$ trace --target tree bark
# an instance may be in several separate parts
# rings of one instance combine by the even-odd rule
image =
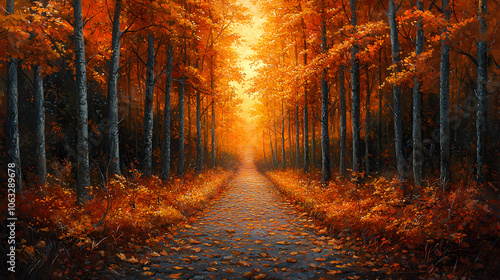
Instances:
[[[303,169],[304,173],[308,173],[309,169],[309,153],[308,132],[308,124],[307,93],[307,81],[304,86],[304,107],[303,111],[304,117],[303,123],[304,121],[304,134],[304,164]],[[303,40],[304,48],[303,61],[305,67],[307,64],[307,44],[305,30],[304,31],[305,27],[304,25],[303,34]]]
[[[170,129],[171,117],[171,93],[172,83],[173,61],[173,47],[168,43],[167,50],[167,67],[166,78],[165,101],[164,116],[164,135],[163,156],[162,179],[165,180],[170,177],[171,151],[171,133]]]
[[[423,164],[422,147],[421,113],[422,100],[420,79],[416,76],[414,80],[413,93],[413,123],[412,127],[413,147],[413,171],[414,177],[415,187],[422,186],[422,168]],[[416,55],[419,56],[423,52],[424,44],[424,34],[423,27],[422,18],[420,17],[417,23],[416,48]],[[424,0],[417,0],[416,5],[418,10],[424,12]]]
[[[371,170],[370,169],[370,144],[371,124],[371,118],[370,103],[371,91],[369,77],[369,70],[370,69],[366,68],[366,110],[365,131],[365,172],[366,176],[370,175]]]
[[[37,171],[38,181],[37,179],[39,185],[45,185],[47,175],[45,141],[45,113],[44,100],[43,79],[40,73],[40,67],[36,66],[34,70],[34,81],[35,87],[34,98],[35,120],[35,133],[36,137],[35,142],[35,147],[36,163],[35,167]]]
[[[276,110],[274,110],[274,139],[275,149],[276,159],[274,168],[276,169],[277,168],[279,163],[278,152],[278,144],[277,129],[276,118],[277,118],[276,114]]]
[[[179,123],[178,127],[179,135],[178,158],[177,175],[181,177],[185,176],[184,175],[184,141],[185,135],[184,131],[185,113],[184,114],[185,108],[184,100],[185,98],[185,87],[184,80],[180,80],[178,91],[179,109]]]
[[[381,91],[382,83],[382,63],[381,59],[382,49],[380,49],[379,53],[378,86],[379,84],[378,93],[378,135],[377,139],[378,143],[377,142],[378,158],[378,170],[381,170],[383,165],[382,154],[382,100],[382,89]]]
[[[479,3],[478,18],[479,22],[480,40],[477,45],[478,51],[478,73],[477,99],[478,97],[477,108],[476,126],[477,146],[476,157],[477,165],[477,179],[480,183],[484,181],[484,169],[483,171],[484,161],[485,140],[487,129],[487,83],[488,79],[487,74],[487,53],[488,49],[487,44],[487,24],[485,18],[487,14],[487,0],[480,0]]]
[[[82,0],[74,0],[73,6],[74,10],[74,17],[75,21],[74,26],[75,56],[76,82],[78,108],[77,117],[77,169],[77,203],[82,204],[87,203],[91,199],[89,194],[90,178],[89,149],[88,144],[88,115],[87,92],[87,80],[83,29],[82,6]]]
[[[353,161],[353,165],[352,169],[355,173],[361,171],[361,163],[360,156],[361,158],[360,147],[360,89],[359,66],[359,60],[357,56],[359,51],[359,47],[356,42],[351,49],[351,85],[352,107],[352,119]],[[352,13],[351,22],[352,26],[356,29],[357,23],[357,5],[356,0],[351,0],[350,2]],[[357,180],[357,174],[355,180]]]
[[[21,170],[21,163],[19,143],[19,125],[18,114],[19,116],[18,107],[18,84],[17,69],[18,63],[17,59],[10,57],[7,67],[8,67],[7,98],[7,120],[6,127],[7,125],[8,151],[8,164],[15,164],[15,168],[9,168],[15,170],[16,178],[16,184],[17,190],[22,190],[23,184]],[[14,14],[14,7],[15,5],[14,0],[8,0],[6,4],[6,14],[10,15]]]
[[[443,185],[446,185],[450,179],[450,169],[449,165],[450,149],[450,138],[449,115],[449,76],[450,72],[449,68],[450,66],[449,59],[450,41],[446,24],[443,30],[444,37],[442,40],[441,57],[440,78],[440,178]],[[449,0],[443,0],[442,3],[442,9],[447,23],[450,17]]]
[[[346,140],[347,142],[346,135],[347,128],[346,121],[346,109],[345,88],[344,65],[340,64],[339,74],[340,94],[340,153],[339,157],[340,163],[339,162],[341,176],[344,176],[347,172],[347,168],[345,159],[346,155]]]
[[[108,171],[110,176],[116,175],[121,175],[119,146],[118,111],[118,80],[120,56],[120,38],[121,34],[120,29],[121,0],[116,0],[113,20],[112,39],[112,46],[111,44],[112,56],[109,65],[108,88],[108,130],[109,156]]]
[[[154,65],[155,61],[154,42],[154,35],[150,34],[148,37],[148,55],[146,69],[146,83],[145,104],[144,108],[143,143],[143,151],[144,153],[142,167],[143,172],[146,177],[150,177],[152,174],[152,154],[153,146],[152,148],[153,128],[153,111],[154,89]]]
[[[293,153],[292,136],[292,114],[290,110],[288,112],[288,140],[289,150],[290,166],[293,166]]]
[[[296,106],[296,124],[295,143],[295,147],[296,151],[295,152],[295,167],[298,169],[300,166],[300,127],[299,112],[300,108],[299,107],[298,101],[297,99]]]
[[[311,166],[313,169],[316,165],[316,144],[315,133],[316,135],[315,128],[315,119],[314,115],[315,113],[314,106],[313,108],[312,106],[310,115],[311,115],[310,125],[311,137],[310,142],[311,140]]]
[[[284,101],[282,98],[282,125],[281,136],[282,148],[281,146],[282,154],[282,167],[284,171],[286,168],[286,164],[285,145],[285,124],[284,105]]]
[[[202,169],[202,145],[201,132],[202,134],[201,128],[202,130],[201,121],[201,103],[200,92],[196,90],[196,118],[197,138],[196,144],[197,150],[196,171],[201,173]]]
[[[329,100],[329,88],[327,78],[327,71],[328,70],[324,69],[322,74],[321,83],[321,141],[322,163],[322,173],[321,182],[326,182],[331,179],[330,158],[330,142],[328,126],[329,118],[328,120]],[[325,53],[328,48],[327,44],[326,31],[326,24],[323,19],[322,30],[322,48]]]
[[[211,122],[212,128],[211,133],[212,151],[212,168],[215,168],[216,164],[216,145],[215,140],[216,142],[215,128],[216,124],[215,119],[215,108],[214,110],[215,102],[215,97],[211,105]]]
[[[403,146],[403,130],[402,125],[401,100],[401,89],[398,85],[394,84],[393,87],[393,100],[394,120],[395,140],[396,152],[397,166],[398,178],[400,182],[403,182],[405,178],[404,166],[405,164]],[[392,53],[392,63],[395,65],[394,70],[395,74],[399,73],[400,53],[398,33],[396,22],[396,9],[395,5],[394,0],[389,0],[389,11],[388,15],[390,26],[390,33]]]

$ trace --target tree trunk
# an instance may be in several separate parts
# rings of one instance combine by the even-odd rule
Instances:
[[[352,124],[353,156],[353,166],[352,168],[353,172],[361,172],[361,163],[360,156],[361,158],[360,148],[360,89],[359,66],[359,59],[356,57],[359,51],[359,47],[356,42],[351,49],[351,81],[352,115]],[[357,23],[357,5],[356,0],[351,0],[350,2],[352,13],[351,22],[352,26],[356,29]],[[357,174],[355,180],[357,180]]]
[[[370,100],[371,95],[371,91],[369,79],[369,70],[370,69],[366,68],[366,90],[367,88],[366,95],[366,110],[365,131],[365,172],[366,176],[369,176],[371,171],[370,168],[370,146],[371,122]]]
[[[271,162],[274,169],[276,167],[276,163],[275,154],[273,148],[272,137],[272,133],[270,129],[269,132],[269,136],[270,134],[269,140],[271,152],[271,158],[272,162]]]
[[[170,177],[171,149],[171,133],[170,129],[171,115],[170,117],[171,109],[171,93],[172,83],[173,61],[173,47],[168,43],[167,50],[167,63],[166,82],[165,97],[164,120],[164,135],[163,156],[162,179],[165,180]]]
[[[211,122],[212,128],[211,133],[212,151],[212,168],[215,168],[216,164],[216,145],[215,140],[216,142],[215,127],[216,123],[215,122],[215,108],[214,110],[215,102],[215,97],[211,105],[211,115],[212,113]]]
[[[201,121],[201,103],[200,92],[196,90],[196,117],[197,139],[196,143],[197,149],[196,172],[201,172],[202,170],[202,145],[201,132],[202,134],[201,128],[202,130]]]
[[[282,98],[282,128],[281,132],[282,144],[281,151],[282,149],[282,167],[284,171],[286,168],[286,164],[285,145],[285,123],[284,106],[284,102]]]
[[[76,83],[78,105],[77,120],[77,165],[78,169],[77,178],[77,204],[83,204],[87,202],[91,199],[89,194],[90,178],[89,150],[88,143],[88,115],[87,92],[87,80],[85,54],[83,30],[82,5],[81,0],[75,0],[73,5],[74,9],[74,16],[75,20],[74,27],[75,55]]]
[[[404,166],[405,164],[403,146],[403,131],[402,124],[401,101],[400,102],[401,94],[401,90],[398,85],[394,84],[393,87],[393,95],[394,105],[393,103],[394,117],[395,143],[396,149],[397,166],[398,178],[400,182],[403,182],[405,177]],[[390,26],[390,33],[392,52],[392,63],[395,65],[394,70],[395,74],[399,73],[400,53],[398,33],[396,22],[396,8],[393,0],[389,0],[389,11],[388,15]]]
[[[23,184],[21,170],[21,163],[19,141],[18,96],[18,84],[17,69],[18,63],[17,59],[10,57],[8,64],[7,105],[7,120],[6,127],[7,125],[8,148],[8,159],[9,169],[14,169],[16,180],[16,184],[17,190],[22,190]],[[6,14],[10,15],[14,14],[14,7],[15,5],[14,0],[7,0],[6,10]],[[13,168],[11,168],[11,164],[15,164]]]
[[[382,64],[381,57],[382,49],[380,49],[379,54],[378,85],[379,86],[378,91],[378,135],[377,139],[378,143],[377,142],[378,158],[378,170],[381,170],[383,165],[382,156],[382,102],[382,89],[381,91],[382,83]]]
[[[274,110],[274,139],[275,149],[276,159],[274,168],[276,169],[277,168],[279,163],[278,152],[278,144],[277,146],[278,141],[277,132],[276,115],[276,110]]]
[[[444,37],[442,40],[441,59],[440,76],[440,177],[441,181],[445,186],[450,179],[450,169],[449,165],[450,149],[450,138],[449,115],[449,78],[450,70],[449,56],[450,44],[446,24],[443,30]],[[443,0],[442,3],[442,9],[447,23],[450,17],[449,0]]]
[[[422,147],[421,113],[422,100],[422,96],[420,91],[421,87],[420,80],[417,76],[414,80],[413,93],[413,123],[412,127],[413,147],[413,171],[414,177],[415,187],[422,186],[422,168],[423,164]],[[420,17],[417,23],[416,48],[416,55],[419,56],[423,52],[424,44],[424,34],[423,27],[422,18]],[[417,0],[416,6],[419,11],[424,11],[424,0]]]
[[[298,101],[297,99],[296,108],[296,122],[295,145],[295,150],[296,148],[295,155],[295,167],[298,169],[300,165],[300,129],[299,110],[300,110],[299,107]]]
[[[289,150],[290,166],[293,166],[293,153],[292,136],[292,114],[290,110],[288,112],[288,140]]]
[[[178,144],[179,144],[178,149],[178,156],[177,175],[183,178],[184,174],[184,148],[185,134],[184,130],[185,114],[185,106],[184,102],[185,96],[185,80],[180,80],[178,89],[179,113],[179,122],[178,129],[179,133]]]
[[[339,166],[340,164],[340,173],[343,177],[347,172],[347,168],[345,159],[346,155],[346,133],[347,129],[346,120],[346,109],[345,88],[344,65],[340,64],[339,74],[340,94],[340,153],[339,157],[340,161]]]
[[[108,130],[109,156],[108,171],[110,176],[116,175],[121,175],[120,164],[119,142],[118,115],[118,80],[120,56],[120,38],[121,34],[120,29],[121,0],[116,0],[113,20],[112,39],[112,46],[111,44],[112,56],[109,65],[108,88]]]
[[[143,139],[143,152],[144,152],[142,169],[145,176],[150,177],[152,174],[152,154],[153,146],[152,148],[153,126],[153,111],[154,89],[154,65],[155,61],[154,42],[154,35],[150,34],[148,37],[148,52],[146,76],[146,87],[144,111]]]
[[[186,146],[185,148],[186,152],[186,157],[187,159],[191,159],[192,157],[192,145],[191,140],[192,142],[191,135],[192,135],[191,130],[191,123],[192,125],[191,119],[192,121],[191,114],[191,95],[189,94],[188,93],[186,102],[187,106],[187,117],[188,123],[187,127]],[[188,161],[188,165],[189,167],[189,163]]]
[[[36,163],[35,167],[37,171],[38,181],[38,185],[44,185],[46,182],[47,173],[46,162],[45,137],[45,113],[44,100],[43,79],[40,74],[40,67],[36,66],[34,70],[34,77],[35,89],[34,98],[35,120],[35,133],[36,137],[35,142],[35,147]]]
[[[485,18],[487,14],[487,0],[479,0],[479,7],[478,15],[480,34],[480,40],[477,45],[478,51],[478,78],[477,95],[478,99],[477,106],[476,129],[477,141],[477,160],[477,180],[482,183],[484,179],[484,172],[483,168],[484,164],[484,153],[487,128],[487,83],[488,79],[487,74],[487,53],[488,49],[487,44],[487,24]]]
[[[314,168],[316,164],[316,150],[315,131],[315,118],[314,113],[315,115],[314,108],[313,106],[311,109],[311,114],[310,112],[311,118],[310,122],[311,128],[310,127],[311,135],[311,164],[312,168]]]
[[[321,83],[322,85],[322,100],[321,104],[322,108],[321,113],[321,140],[322,162],[322,173],[321,182],[326,182],[331,179],[330,158],[330,149],[328,125],[329,93],[328,85],[326,79],[326,70],[324,70]]]

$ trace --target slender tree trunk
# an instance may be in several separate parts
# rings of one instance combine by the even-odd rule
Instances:
[[[153,111],[154,89],[154,65],[155,61],[154,44],[154,35],[150,34],[148,37],[148,56],[147,60],[146,81],[145,107],[144,111],[143,148],[144,153],[142,170],[143,170],[145,176],[150,177],[152,174],[152,154],[153,146],[152,148],[153,126]]]
[[[276,114],[276,110],[274,110],[274,141],[276,158],[275,165],[276,163],[275,168],[277,168],[279,163],[278,152],[278,147],[277,142],[278,144],[277,129],[276,118],[277,118]]]
[[[296,102],[296,117],[295,115],[296,120],[295,147],[295,168],[298,169],[300,164],[300,130],[299,109],[299,103],[298,90],[296,93],[297,97]],[[300,65],[299,64],[298,53],[298,47],[296,42],[295,47],[295,58],[296,66]]]
[[[323,73],[321,84],[322,84],[322,100],[321,104],[322,108],[321,113],[321,140],[322,162],[322,173],[321,182],[326,182],[331,179],[330,158],[330,142],[328,127],[328,122],[329,96],[328,92],[329,90],[328,85],[326,79],[326,68]]]
[[[282,98],[282,131],[281,129],[282,146],[282,167],[284,171],[286,168],[286,164],[285,145],[285,123],[284,106],[284,102]]]
[[[177,175],[183,178],[184,174],[184,156],[185,144],[184,146],[185,138],[185,131],[184,133],[185,127],[184,128],[185,118],[185,81],[183,80],[179,82],[178,92],[179,108],[179,122],[178,129],[179,133],[178,144],[178,156]]]
[[[289,150],[290,166],[293,166],[293,154],[294,154],[292,142],[292,114],[290,110],[288,112],[288,140]]]
[[[379,53],[379,57],[378,86],[379,84],[378,93],[378,136],[377,140],[378,142],[377,146],[378,154],[378,170],[381,170],[382,168],[383,163],[382,158],[382,89],[381,91],[382,83],[382,64],[381,57],[382,49],[380,49]]]
[[[369,70],[370,69],[366,68],[366,90],[367,88],[366,95],[366,110],[365,131],[365,170],[366,176],[369,176],[371,171],[370,168],[370,146],[371,122],[370,100],[371,95],[371,91],[369,77]]]
[[[202,130],[201,121],[201,103],[200,92],[196,90],[196,117],[197,139],[196,143],[197,149],[197,153],[196,168],[197,172],[201,172],[202,170],[202,155],[201,128]]]
[[[109,65],[108,88],[108,130],[109,156],[108,171],[110,176],[116,175],[121,175],[119,146],[118,111],[118,83],[120,55],[120,38],[121,34],[120,29],[121,0],[116,0],[113,20],[112,39],[112,46],[111,44],[112,56]]]
[[[13,169],[14,169],[16,178],[17,190],[21,190],[23,186],[21,170],[21,163],[19,143],[18,96],[18,84],[17,69],[18,63],[17,59],[10,57],[8,64],[7,105],[7,126],[8,148],[8,159],[9,169]],[[6,15],[14,15],[14,0],[7,0],[6,11]],[[13,163],[14,167],[12,168],[11,167]]]
[[[360,147],[360,89],[359,66],[359,60],[357,56],[359,51],[359,47],[356,42],[351,49],[351,84],[352,112],[353,154],[353,172],[361,172],[361,163],[360,156],[361,158]],[[356,0],[351,0],[350,2],[352,13],[351,22],[352,26],[356,29],[357,23],[357,5]]]
[[[271,152],[271,158],[272,162],[271,162],[274,169],[276,166],[276,161],[275,154],[273,148],[272,137],[272,133],[270,129],[269,132],[269,136],[270,134],[269,140]]]
[[[88,115],[87,92],[87,84],[86,67],[84,43],[83,29],[82,6],[81,0],[75,0],[73,4],[75,21],[74,26],[75,56],[76,80],[77,98],[78,102],[77,125],[77,166],[78,170],[77,177],[77,204],[83,204],[87,202],[91,199],[89,194],[90,178],[89,148],[88,143]]]
[[[35,120],[35,136],[36,134],[35,147],[36,163],[35,167],[37,171],[38,181],[38,185],[44,185],[46,182],[47,173],[46,162],[45,137],[45,113],[44,100],[43,79],[40,73],[40,67],[36,66],[34,70],[34,75],[35,91],[34,98]]]
[[[347,172],[347,167],[345,159],[346,155],[346,140],[347,142],[346,135],[347,128],[346,119],[346,109],[345,88],[344,65],[340,64],[339,74],[340,94],[340,153],[339,157],[340,163],[339,162],[340,168],[340,173],[343,177]]]
[[[186,101],[187,115],[186,113],[187,119],[187,126],[186,143],[185,147],[186,155],[186,160],[188,161],[187,165],[189,166],[189,161],[192,157],[192,153],[191,148],[192,150],[191,139],[191,97],[189,93],[189,91],[186,97]]]
[[[328,70],[324,69],[322,74],[321,81],[321,143],[322,165],[322,173],[321,182],[326,182],[331,179],[330,158],[330,143],[328,123],[329,121],[328,117],[329,105],[329,88],[327,78],[327,71]],[[322,26],[322,51],[325,52],[328,50],[326,34],[326,24],[325,19],[323,19]]]
[[[477,95],[478,99],[477,106],[476,129],[477,143],[476,159],[477,163],[477,179],[480,183],[484,181],[484,172],[483,168],[484,164],[484,155],[487,126],[487,83],[488,79],[487,74],[487,53],[488,49],[487,44],[487,24],[485,18],[487,14],[487,0],[479,0],[478,20],[479,22],[480,39],[477,46],[478,50],[478,78]]]
[[[450,169],[449,165],[450,149],[450,138],[449,115],[449,77],[450,71],[449,69],[450,65],[449,61],[450,39],[449,39],[447,27],[442,28],[444,37],[442,40],[441,58],[440,79],[440,176],[441,181],[445,186],[450,179]],[[442,8],[446,21],[448,22],[450,17],[449,0],[443,0],[442,3],[443,7]]]
[[[263,129],[262,134],[262,146],[264,158],[264,163],[265,165],[267,161],[265,147],[265,132]]]
[[[303,167],[304,173],[308,173],[309,169],[309,158],[308,127],[308,123],[307,94],[307,82],[304,86],[304,108],[303,112],[304,116],[304,121],[303,119],[304,125],[303,127],[304,131],[304,161],[304,165]],[[304,43],[304,51],[306,51],[307,50],[305,33],[304,31],[304,39],[303,37]],[[308,53],[304,52],[304,65],[307,65],[307,54]]]
[[[162,179],[165,180],[170,177],[171,151],[171,133],[170,128],[171,116],[171,93],[172,83],[173,61],[173,47],[168,43],[167,50],[167,61],[166,84],[165,94],[164,123],[164,135],[163,156]]]
[[[394,84],[393,87],[393,98],[394,102],[393,106],[394,114],[394,120],[395,140],[396,152],[397,164],[398,178],[400,182],[403,182],[405,178],[404,166],[405,164],[403,146],[403,130],[402,125],[401,100],[401,89],[398,85]],[[400,56],[400,52],[398,34],[396,22],[396,9],[395,5],[394,0],[389,0],[389,11],[388,15],[390,26],[390,32],[392,52],[392,63],[396,65],[393,71],[397,74],[399,71]]]
[[[417,187],[422,185],[422,168],[423,164],[422,147],[421,113],[422,100],[422,96],[420,91],[421,87],[420,80],[417,76],[414,80],[413,93],[413,124],[412,128],[413,144],[413,170],[415,185]],[[423,51],[424,45],[424,34],[423,27],[422,18],[420,17],[417,23],[416,48],[416,56],[420,55]],[[424,11],[424,0],[417,0],[416,6],[419,11]]]
[[[215,97],[211,105],[211,112],[212,116],[211,120],[212,128],[211,132],[212,152],[212,168],[215,168],[216,164],[216,142],[215,128],[216,124],[215,119],[215,108],[214,110],[215,102]]]
[[[316,108],[312,107],[311,108],[311,114],[310,112],[311,118],[310,122],[311,140],[311,167],[314,168],[316,164],[316,152],[315,125],[315,118],[314,113],[315,115],[314,109]]]

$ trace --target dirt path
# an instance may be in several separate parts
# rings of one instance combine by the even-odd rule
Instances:
[[[253,279],[321,279],[340,279],[347,278],[356,279],[363,272],[354,265],[356,257],[353,251],[339,248],[333,239],[325,236],[321,236],[310,230],[312,224],[306,216],[301,217],[291,206],[280,198],[271,184],[254,166],[251,153],[247,152],[242,166],[231,183],[230,189],[226,195],[193,224],[177,231],[172,240],[165,248],[169,255],[152,258],[145,271],[138,266],[136,272],[128,275],[128,279],[241,279],[246,277]]]

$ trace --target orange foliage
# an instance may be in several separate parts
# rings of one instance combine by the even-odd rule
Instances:
[[[293,171],[273,171],[267,173],[276,184],[280,192],[312,216],[319,218],[332,233],[342,232],[361,239],[365,245],[379,249],[386,244],[398,249],[412,249],[421,253],[435,247],[435,244],[447,244],[450,252],[466,254],[473,246],[477,251],[488,246],[487,240],[496,240],[500,235],[498,222],[486,201],[480,199],[479,189],[484,188],[473,183],[467,184],[462,182],[454,185],[445,193],[437,184],[421,189],[413,201],[407,201],[396,179],[390,180],[381,176],[361,185],[344,180],[337,179],[324,186],[320,182]]]
[[[110,180],[105,187],[92,187],[93,198],[92,202],[80,207],[75,207],[74,202],[76,193],[71,189],[64,186],[64,182],[51,176],[48,181],[53,181],[40,191],[27,190],[19,198],[19,213],[23,213],[20,225],[25,230],[20,230],[18,237],[21,241],[20,251],[20,259],[26,263],[30,263],[37,255],[44,255],[53,242],[57,242],[69,249],[78,249],[90,254],[97,248],[107,248],[109,254],[109,244],[116,245],[126,245],[131,241],[141,241],[148,245],[152,245],[161,240],[164,233],[174,228],[178,224],[188,220],[193,214],[207,206],[214,197],[222,191],[232,172],[216,169],[197,175],[187,176],[184,180],[176,179],[169,183],[164,183],[157,177],[143,178],[139,172],[135,172],[130,178],[118,176]]]

